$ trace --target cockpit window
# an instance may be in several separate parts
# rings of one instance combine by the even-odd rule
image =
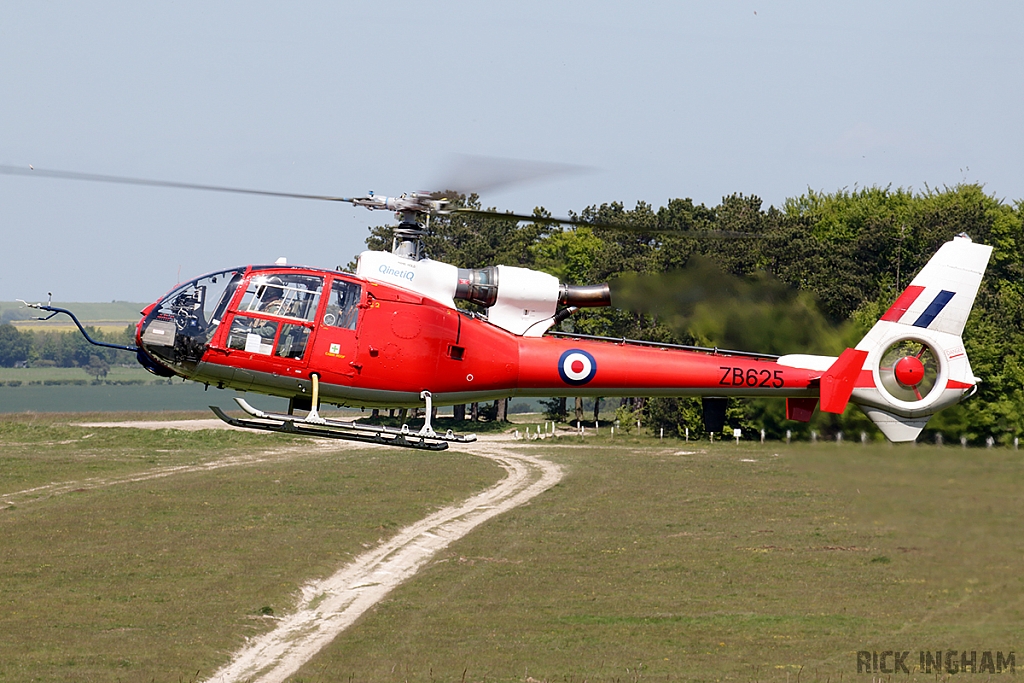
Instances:
[[[272,274],[268,275],[260,273],[251,278],[238,311],[291,318],[306,321],[313,321],[316,315],[319,298],[323,285],[323,277],[291,273]]]
[[[173,317],[178,331],[200,338],[202,342],[208,342],[222,318],[225,310],[237,287],[242,275],[239,270],[212,274],[187,283],[166,297],[160,304],[161,313],[166,313]]]
[[[357,323],[358,306],[361,296],[361,286],[355,283],[337,279],[332,284],[330,295],[323,320],[325,325],[354,330]]]
[[[236,315],[232,322],[226,343],[227,348],[234,349],[256,354],[269,355],[297,360],[301,360],[305,354],[310,332],[309,328],[302,325],[240,315]]]

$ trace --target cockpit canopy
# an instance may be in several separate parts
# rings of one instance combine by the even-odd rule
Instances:
[[[141,362],[152,371],[167,377],[168,371],[189,377],[195,370],[225,319],[232,318],[231,328],[218,343],[228,349],[297,360],[303,359],[312,332],[317,324],[355,330],[361,291],[360,285],[337,275],[333,275],[321,320],[317,321],[327,275],[276,266],[257,266],[250,269],[237,268],[206,275],[178,286],[152,307],[140,325]],[[235,307],[230,306],[237,295],[240,299]],[[245,290],[239,295],[238,290],[244,281]]]

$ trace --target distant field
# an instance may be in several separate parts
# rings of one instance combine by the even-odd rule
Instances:
[[[137,323],[140,317],[140,312],[147,304],[124,302],[99,303],[91,302],[53,302],[54,306],[65,308],[72,311],[84,325],[91,326],[108,331],[121,331],[128,325]],[[45,312],[26,308],[19,302],[0,302],[0,316],[10,320],[19,330],[44,330],[63,331],[77,329],[69,317],[62,314],[44,322],[32,319],[37,317],[49,315]],[[34,301],[29,303],[45,303],[45,300]]]
[[[857,678],[856,651],[909,650],[912,669],[922,649],[1017,651],[1024,636],[1024,545],[1019,532],[1024,509],[1024,462],[1017,451],[914,446],[702,444],[608,435],[521,443],[519,448],[564,464],[567,476],[555,488],[459,540],[310,661],[291,681],[622,681],[661,680],[830,681]],[[266,434],[146,432],[61,426],[38,416],[0,418],[0,493],[90,476],[113,477],[154,467],[203,462],[232,455],[281,451],[280,460],[52,496],[31,493],[0,508],[4,553],[0,555],[0,680],[188,680],[210,674],[245,637],[266,630],[294,603],[297,585],[335,570],[349,557],[438,505],[483,488],[501,474],[472,455],[333,451],[331,446]],[[916,673],[898,680],[936,681],[936,675]]]
[[[232,398],[240,394],[234,391],[210,389],[201,384],[158,378],[137,365],[127,367],[112,366],[102,385],[92,385],[93,378],[81,368],[0,368],[0,413],[42,412],[57,413],[118,411],[202,411],[213,405],[228,409],[238,409]],[[287,401],[273,397],[248,394],[247,398],[254,404],[264,409],[278,411],[287,410]]]
[[[34,382],[50,380],[90,380],[94,379],[82,368],[40,367],[36,368],[8,368],[0,367],[0,382],[20,381],[25,385]],[[137,364],[126,367],[120,366],[111,366],[107,375],[104,379],[111,381],[134,380],[142,380],[150,382],[160,379]]]
[[[128,367],[112,366],[103,385],[91,385],[93,378],[81,368],[0,368],[0,413],[39,412],[152,411],[181,410],[204,410],[210,405],[237,409],[232,397],[243,394],[227,390],[207,389],[202,385],[177,379],[170,381],[157,377],[136,365]],[[250,393],[244,395],[251,403],[265,410],[284,411],[287,407],[287,400]],[[538,402],[528,399],[516,399],[510,403],[510,410],[517,412],[542,409]],[[451,407],[441,407],[440,414],[451,415]],[[117,386],[116,382],[128,382],[133,384]],[[45,381],[63,383],[46,385]],[[70,384],[66,382],[79,382],[85,385]]]
[[[227,390],[206,389],[203,385],[178,381],[171,384],[115,386],[24,385],[16,387],[0,386],[0,413],[47,412],[147,411],[183,410],[199,411],[213,405],[231,409],[237,409],[233,396],[244,396],[261,409],[279,411],[287,409],[287,401],[279,398],[239,393]]]

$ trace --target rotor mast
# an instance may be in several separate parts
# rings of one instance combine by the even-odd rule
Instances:
[[[419,222],[419,211],[407,210],[399,213],[402,221],[394,229],[394,235],[392,253],[401,257],[416,261],[420,260],[425,257],[422,239],[428,232],[425,226]]]
[[[447,199],[435,199],[432,194],[424,192],[404,194],[399,197],[376,196],[371,191],[367,196],[344,199],[357,206],[362,206],[370,210],[394,210],[401,221],[395,228],[392,253],[403,258],[418,261],[425,257],[422,240],[428,233],[427,227],[421,222],[421,216],[426,216],[427,222],[432,214],[447,213],[448,203]]]

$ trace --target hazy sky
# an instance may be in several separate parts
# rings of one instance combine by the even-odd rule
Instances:
[[[768,206],[807,190],[877,185],[925,187],[978,181],[1007,202],[1024,196],[1024,40],[1024,4],[1016,2],[622,2],[216,2],[137,3],[94,0],[88,3],[0,2],[0,163],[298,192],[348,195],[432,189],[453,152],[576,164],[596,169],[587,175],[548,180],[483,195],[485,205],[527,212],[542,204],[558,216],[594,203],[647,201],[657,207],[678,196],[713,205],[732,192],[758,195]],[[154,300],[178,281],[212,270],[287,256],[290,262],[333,268],[360,252],[368,225],[388,222],[389,215],[327,203],[0,176],[0,300],[53,298],[65,301]]]

